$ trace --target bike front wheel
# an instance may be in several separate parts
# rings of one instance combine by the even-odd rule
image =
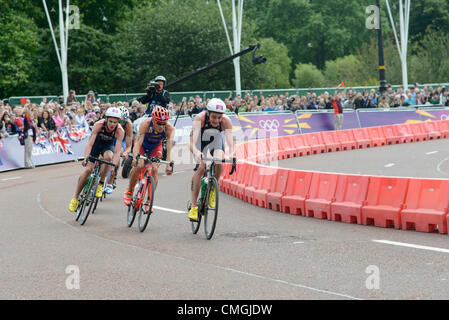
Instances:
[[[199,209],[198,216],[198,220],[196,221],[191,221],[191,223],[192,233],[195,234],[198,232],[199,228],[200,228],[202,215],[200,211],[201,205],[201,200],[202,199],[198,200],[198,211]],[[189,200],[187,207],[187,212],[189,212],[191,208],[191,203]]]
[[[80,217],[80,225],[84,225],[87,220],[88,217],[92,211],[92,210],[97,199],[95,196],[95,192],[97,188],[97,184],[96,183],[87,195],[85,202],[85,206],[88,206],[88,209],[84,208],[83,212]]]
[[[131,227],[135,219],[136,213],[138,209],[138,200],[141,198],[137,196],[142,192],[143,185],[138,182],[140,184],[135,186],[133,192],[130,205],[128,206],[127,215],[127,223],[128,227]]]
[[[210,240],[214,233],[217,221],[219,201],[219,192],[218,183],[215,177],[211,177],[209,181],[207,188],[206,197],[204,205],[204,228],[207,240]]]
[[[152,176],[147,177],[147,187],[142,190],[141,194],[138,221],[138,227],[140,232],[143,232],[146,228],[148,224],[151,214],[153,202],[154,192],[154,180]]]

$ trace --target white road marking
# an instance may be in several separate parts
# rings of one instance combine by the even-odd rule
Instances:
[[[397,242],[386,240],[371,240],[374,242],[380,243],[406,247],[418,249],[433,251],[445,253],[449,253],[449,249],[440,248],[427,246],[412,244],[407,243]]]
[[[305,289],[312,291],[319,292],[324,294],[333,295],[349,299],[358,300],[363,300],[363,299],[340,293],[311,287],[301,284],[286,281],[278,279],[271,278],[257,274],[241,271],[233,268],[216,265],[209,263],[194,260],[183,257],[172,255],[154,250],[149,249],[114,240],[101,237],[101,236],[83,231],[81,229],[71,225],[65,221],[54,216],[42,206],[41,201],[41,191],[37,196],[38,207],[49,217],[61,223],[78,232],[82,232],[94,238],[114,244],[119,246],[131,248],[135,250],[143,250],[154,254],[188,262],[217,269],[240,274],[250,277],[278,283],[294,287]]]
[[[448,160],[449,160],[449,157],[448,157],[444,159],[438,163],[437,167],[437,171],[441,173],[442,174],[448,175],[447,174],[447,172],[445,172],[441,171],[441,165]]]
[[[386,165],[383,167],[387,168],[391,167],[395,165],[395,163],[390,163]]]
[[[440,152],[438,151],[430,151],[432,152],[427,152],[426,155],[429,155],[434,154]]]
[[[301,241],[295,241],[297,242],[293,242],[293,244],[302,244],[305,242]]]
[[[153,206],[154,209],[170,212],[184,214],[188,212],[173,209],[156,206]]]
[[[21,178],[23,177],[10,177],[12,178],[7,178],[1,179],[1,181],[16,180]]]

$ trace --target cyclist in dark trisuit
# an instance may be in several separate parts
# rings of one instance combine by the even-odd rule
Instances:
[[[129,113],[128,109],[124,106],[118,107],[121,112],[121,118],[119,122],[121,126],[124,130],[124,137],[122,141],[121,148],[121,154],[125,160],[127,159],[129,154],[131,153],[132,147],[133,134],[132,123],[129,119]],[[111,174],[107,183],[107,185],[104,191],[105,193],[110,194],[112,193],[115,187],[113,184],[117,173],[116,171],[115,174]],[[114,140],[114,145],[116,143]]]
[[[112,162],[118,166],[120,159],[120,150],[124,134],[124,130],[119,124],[119,119],[121,119],[121,113],[119,109],[111,106],[105,113],[105,119],[96,122],[92,129],[91,135],[85,149],[84,159],[82,165],[86,168],[79,178],[75,193],[70,203],[69,208],[70,212],[76,212],[78,204],[78,198],[81,191],[86,184],[91,173],[94,168],[94,163],[92,160],[88,160],[90,156],[97,158],[102,155],[105,161]],[[97,188],[95,197],[100,198],[103,192],[102,188],[107,171],[103,170],[101,177],[100,183]],[[117,142],[114,148],[114,139],[116,139]]]
[[[225,152],[223,137],[221,132],[225,133],[226,142],[230,148],[229,153],[230,157],[234,158],[235,151],[232,133],[232,123],[229,117],[225,115],[226,105],[221,99],[213,98],[207,103],[206,110],[197,115],[194,119],[192,129],[190,140],[190,150],[194,157],[196,162],[200,164],[192,178],[191,193],[192,206],[188,216],[190,220],[197,221],[198,217],[198,211],[197,200],[200,189],[201,179],[205,170],[205,162],[201,160],[202,155],[207,156],[209,151],[213,157],[224,158]],[[217,163],[215,168],[215,178],[219,181],[223,168],[223,164]],[[209,206],[215,209],[215,190],[213,190],[210,197]]]

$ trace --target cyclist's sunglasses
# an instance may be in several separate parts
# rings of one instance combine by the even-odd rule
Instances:
[[[162,126],[164,126],[168,123],[163,121],[161,121],[163,122],[159,121],[155,121],[156,124]]]

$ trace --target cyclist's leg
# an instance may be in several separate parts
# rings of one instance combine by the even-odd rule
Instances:
[[[163,149],[162,142],[157,146],[153,149],[154,150],[147,152],[150,153],[150,157],[155,157],[162,158],[163,153]],[[156,190],[158,182],[158,171],[160,164],[161,163],[154,163],[153,166],[152,174],[154,181],[154,190]]]
[[[143,159],[139,159],[136,167],[131,170],[130,175],[128,188],[128,192],[132,192],[133,189],[137,181],[140,174],[144,167],[144,161]],[[144,152],[143,148],[141,148],[140,153],[143,157],[144,156]]]
[[[77,199],[82,190],[87,183],[89,177],[93,170],[94,166],[94,162],[91,160],[89,160],[85,168],[86,168],[79,177],[74,197],[75,198]],[[98,146],[94,144],[91,151],[89,156],[91,156],[95,158],[98,158],[102,151]]]
[[[221,139],[221,146],[217,148],[214,148],[212,155],[216,158],[224,159],[225,155],[225,151],[223,139]],[[222,163],[216,163],[215,168],[215,177],[217,180],[218,183],[219,181],[219,179],[222,173],[224,167]]]
[[[85,169],[82,173],[79,178],[74,196],[74,198],[76,198],[77,199],[80,194],[82,190],[85,186],[86,185],[90,175],[92,172],[94,167],[94,163],[89,161]]]
[[[215,178],[217,179],[217,183],[218,182],[223,170],[223,166],[224,167],[222,163],[216,163],[215,166]],[[224,151],[219,149],[215,149],[214,152],[213,156],[216,158],[224,159]]]

